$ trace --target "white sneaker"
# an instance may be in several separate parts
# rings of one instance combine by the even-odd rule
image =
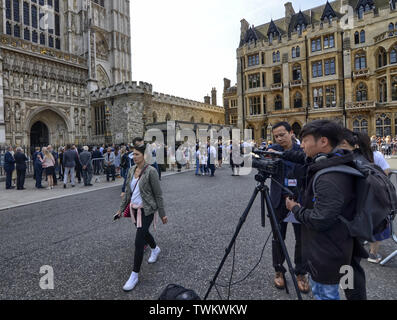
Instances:
[[[138,282],[138,273],[134,272],[132,272],[130,278],[128,280],[125,284],[123,288],[124,291],[130,291],[134,289]]]
[[[151,254],[148,260],[148,263],[151,264],[155,263],[157,260],[158,256],[161,251],[159,247],[157,245],[156,248],[151,250]]]

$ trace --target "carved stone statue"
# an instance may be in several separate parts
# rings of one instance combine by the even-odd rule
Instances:
[[[9,103],[6,103],[5,106],[5,121],[8,122],[10,121],[11,117],[11,108]]]
[[[79,110],[80,109],[76,108],[74,110],[74,122],[77,127],[79,123]]]
[[[21,110],[20,110],[21,108],[19,104],[17,103],[15,106],[15,120],[16,122],[20,122],[21,118]]]

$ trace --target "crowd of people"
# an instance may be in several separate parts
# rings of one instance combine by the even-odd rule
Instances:
[[[390,158],[397,153],[397,136],[393,138],[389,135],[390,136],[382,137],[372,136],[371,139],[371,147],[377,151],[381,152],[386,158]]]

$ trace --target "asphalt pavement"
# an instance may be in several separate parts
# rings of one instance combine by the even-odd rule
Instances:
[[[165,177],[161,181],[169,224],[163,225],[159,221],[153,234],[162,251],[156,264],[150,265],[146,262],[150,252],[146,251],[138,285],[132,292],[126,293],[121,289],[132,271],[134,248],[135,228],[128,218],[112,224],[112,217],[120,203],[120,186],[108,188],[0,211],[0,299],[112,299],[147,300],[157,299],[168,283],[176,283],[195,290],[200,296],[204,296],[231,239],[244,209],[256,185],[253,172],[250,176],[232,177],[230,168],[223,168],[216,171],[216,177],[196,177],[192,171]],[[260,260],[258,267],[243,281],[231,287],[229,299],[244,300],[283,300],[296,299],[291,279],[287,273],[290,295],[273,287],[274,272],[271,257],[271,238],[263,250],[270,231],[268,219],[265,228],[261,228],[260,203],[258,198],[249,214],[237,240],[235,251],[231,252],[218,280],[219,285],[227,285],[233,268],[233,282],[243,279]],[[362,261],[367,274],[368,299],[383,299],[394,300],[397,296],[397,257],[383,267]],[[54,289],[44,290],[40,287],[40,280],[44,275],[39,273],[42,266],[51,266],[54,273]],[[219,286],[211,291],[210,299],[227,299],[229,289]],[[381,246],[380,253],[384,256],[397,249],[395,242],[387,240]],[[286,243],[292,259],[294,238],[291,226],[289,226]],[[310,295],[303,295],[303,299],[313,299]]]

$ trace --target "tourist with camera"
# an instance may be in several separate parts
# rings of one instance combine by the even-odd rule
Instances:
[[[295,194],[297,200],[300,198],[299,191],[301,180],[296,174],[297,170],[300,165],[292,162],[283,160],[284,170],[283,176],[278,176],[273,178],[279,183],[272,181],[271,184],[270,195],[283,239],[285,241],[288,222],[284,222],[290,211],[286,208],[285,199],[289,195],[281,186],[286,187]],[[283,152],[288,150],[292,150],[304,154],[299,145],[293,141],[293,132],[291,126],[286,122],[281,122],[273,126],[272,131],[276,144],[273,145],[271,151],[276,151]],[[297,223],[292,223],[295,236],[295,253],[294,257],[295,267],[295,273],[297,277],[297,282],[299,290],[303,293],[309,293],[309,286],[302,258],[301,231],[301,226]],[[276,273],[274,281],[276,288],[281,289],[285,289],[285,276],[286,270],[284,266],[285,259],[280,242],[276,239],[275,227],[272,225],[273,235],[272,247],[273,265]]]
[[[115,219],[119,218],[124,213],[125,216],[131,216],[133,222],[137,228],[135,243],[134,263],[133,270],[130,277],[123,287],[123,291],[130,291],[134,289],[138,282],[138,277],[143,260],[145,243],[150,245],[151,253],[148,263],[155,263],[160,253],[160,249],[157,245],[152,235],[150,234],[149,229],[154,219],[155,214],[157,211],[164,225],[167,223],[168,219],[165,213],[162,192],[158,175],[157,170],[150,165],[145,160],[145,153],[146,145],[134,146],[133,156],[135,164],[129,171],[127,178],[126,191],[122,199],[119,211],[115,215]]]
[[[341,270],[342,266],[351,266],[354,256],[363,252],[361,244],[352,237],[340,218],[340,216],[351,222],[356,212],[355,177],[346,173],[337,172],[333,171],[320,175],[314,180],[316,173],[323,169],[351,163],[355,155],[350,151],[336,149],[342,140],[343,128],[335,122],[327,120],[316,120],[304,126],[301,135],[301,145],[307,158],[292,152],[288,152],[282,157],[299,162],[305,161],[307,166],[305,186],[302,205],[290,198],[286,198],[286,207],[294,213],[296,219],[301,223],[302,243],[302,249],[303,257],[307,264],[310,284],[315,298],[319,300],[339,300],[339,285],[342,275]]]

